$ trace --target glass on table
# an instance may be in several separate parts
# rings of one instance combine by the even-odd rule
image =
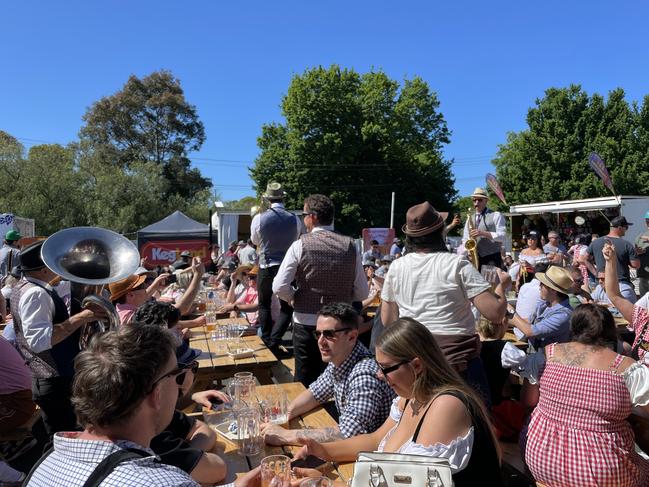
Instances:
[[[234,376],[230,384],[230,395],[235,403],[241,403],[248,406],[257,405],[256,390],[256,379],[252,373],[253,372],[237,372]]]
[[[239,451],[240,455],[251,456],[259,454],[262,450],[263,446],[263,437],[260,431],[260,413],[258,408],[242,408],[235,410]]]
[[[205,315],[206,323],[206,330],[210,332],[216,331],[215,330],[217,325],[216,324],[216,313],[213,311],[206,311],[204,317]]]
[[[261,487],[282,487],[291,480],[291,471],[290,458],[284,455],[272,455],[262,459],[261,464]]]
[[[274,424],[288,426],[288,396],[280,387],[276,387],[274,391],[270,392],[260,403],[264,414],[264,421]]]
[[[299,487],[333,487],[334,485],[333,480],[327,477],[314,477],[312,478],[308,478],[303,480],[299,485]]]

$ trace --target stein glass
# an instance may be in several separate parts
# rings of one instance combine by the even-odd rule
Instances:
[[[261,487],[282,487],[291,480],[291,461],[289,457],[282,455],[272,455],[262,459],[261,464]]]
[[[288,398],[286,393],[280,388],[276,387],[274,391],[269,394],[262,402],[262,408],[264,412],[264,421],[274,424],[281,425],[287,425],[288,421]]]
[[[318,477],[316,478],[309,478],[302,481],[299,485],[299,487],[333,487],[334,485],[333,481],[327,477]]]
[[[242,403],[245,405],[249,405],[256,404],[256,380],[252,372],[237,372],[234,376],[230,385],[230,395],[236,403]]]
[[[238,439],[239,453],[246,456],[254,456],[261,452],[263,445],[263,438],[260,431],[260,411],[256,408],[244,408],[236,410],[237,435]]]

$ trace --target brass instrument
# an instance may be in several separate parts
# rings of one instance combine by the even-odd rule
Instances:
[[[466,251],[467,251],[469,260],[476,269],[479,269],[479,264],[477,246],[477,241],[473,238],[469,236],[467,240],[464,245]],[[475,213],[472,212],[470,207],[467,216],[467,220],[469,232],[475,229],[475,222],[474,224]]]
[[[104,285],[121,280],[133,274],[139,265],[140,257],[136,246],[124,236],[106,229],[95,227],[73,227],[56,232],[45,241],[41,250],[41,256],[46,266],[53,272],[76,285],[85,285],[82,294],[81,308],[85,308],[92,304],[103,310],[107,316],[106,320],[86,324],[82,330],[80,341],[81,348],[85,348],[90,339],[96,334],[115,329],[119,326],[120,320],[113,304],[101,295]]]

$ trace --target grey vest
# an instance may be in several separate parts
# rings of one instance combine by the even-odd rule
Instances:
[[[482,257],[500,252],[501,247],[501,243],[487,238],[480,238],[477,244],[478,255]],[[476,221],[476,229],[496,233],[496,228],[493,210],[487,209],[479,224],[477,224],[477,215],[475,215]]]
[[[324,230],[301,235],[302,249],[302,254],[295,277],[297,288],[294,299],[294,308],[296,312],[315,314],[326,304],[337,302],[351,303],[353,295],[357,253],[353,240],[348,237]]]
[[[289,247],[296,239],[298,227],[298,221],[297,217],[283,208],[279,207],[275,207],[263,212],[260,216],[260,255],[259,262],[267,266],[280,265]]]

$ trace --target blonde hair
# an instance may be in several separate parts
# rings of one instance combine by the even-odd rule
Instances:
[[[477,324],[476,328],[481,337],[488,339],[499,339],[503,337],[505,331],[503,326],[497,324],[490,321],[483,317],[481,317]]]
[[[422,324],[411,318],[405,317],[399,319],[387,327],[377,339],[376,347],[399,361],[410,361],[417,357],[421,360],[422,371],[415,379],[413,386],[413,397],[419,402],[424,404],[441,395],[451,392],[458,392],[466,398],[466,407],[472,417],[484,423],[490,435],[500,461],[500,452],[498,448],[498,442],[493,430],[490,419],[483,402],[473,390],[467,386],[456,370],[449,364],[430,331]]]

